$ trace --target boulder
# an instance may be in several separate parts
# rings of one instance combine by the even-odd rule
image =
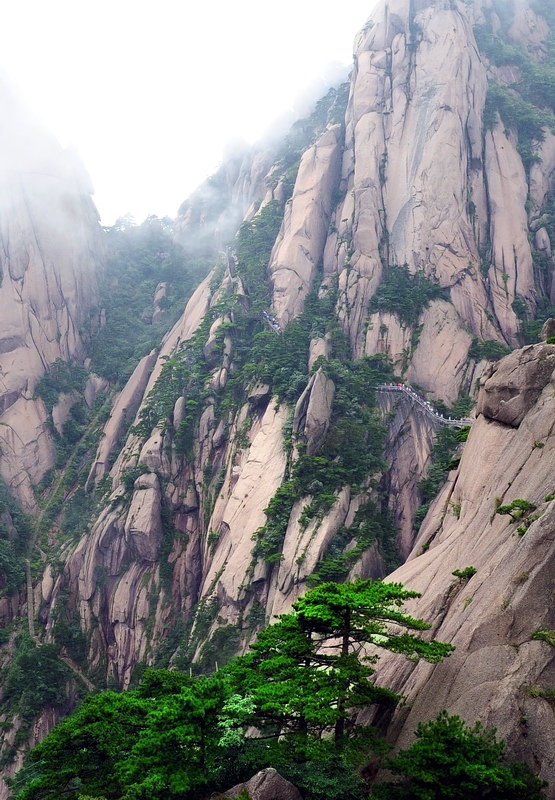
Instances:
[[[555,319],[549,318],[544,324],[540,333],[539,337],[541,341],[547,341],[547,339],[555,336]]]
[[[224,793],[224,797],[235,799],[239,797],[242,792],[246,791],[250,800],[302,800],[302,796],[297,788],[291,783],[284,778],[273,768],[266,768],[255,775],[248,782],[239,784],[228,791]]]
[[[529,346],[513,352],[491,367],[490,376],[485,379],[480,391],[476,412],[488,418],[517,428],[526,414],[533,406],[542,391],[551,379],[555,366],[555,345],[547,344],[539,344]]]
[[[270,386],[268,384],[264,384],[258,383],[253,388],[248,395],[248,402],[254,407],[260,406],[269,399],[271,392]]]

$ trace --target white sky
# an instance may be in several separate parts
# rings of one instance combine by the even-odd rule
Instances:
[[[37,0],[4,0],[0,18],[0,66],[21,89],[31,106],[64,143],[74,143],[95,185],[95,200],[105,225],[130,211],[138,223],[149,213],[174,217],[182,200],[220,164],[226,143],[239,137],[254,143],[275,119],[294,105],[305,88],[326,72],[329,62],[351,63],[353,39],[378,0],[348,0],[345,5],[317,0],[226,0]]]

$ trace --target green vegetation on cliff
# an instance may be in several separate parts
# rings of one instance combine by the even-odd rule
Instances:
[[[31,534],[31,521],[28,516],[23,513],[15,499],[11,495],[4,481],[0,478],[0,596],[11,596],[23,587],[25,580],[25,557],[28,544]]]
[[[516,68],[517,78],[510,86],[490,81],[484,112],[484,124],[486,129],[494,127],[498,113],[507,129],[514,129],[518,135],[517,148],[528,172],[533,163],[538,160],[537,145],[545,139],[545,128],[555,130],[555,59],[552,48],[541,61],[531,57],[527,51],[509,37],[508,30],[509,17],[507,7],[500,6],[497,10],[502,20],[502,30],[494,33],[491,18],[483,25],[474,27],[475,39],[480,50],[495,65],[499,67],[506,65]],[[539,13],[545,13],[546,19],[552,19],[552,10],[547,13],[538,7]]]
[[[376,487],[377,480],[385,468],[383,457],[385,429],[375,412],[375,397],[373,389],[377,384],[391,377],[391,366],[388,360],[378,355],[354,361],[323,360],[319,364],[326,376],[334,381],[335,391],[328,433],[316,452],[309,455],[303,442],[297,443],[297,458],[293,459],[285,481],[276,493],[265,510],[267,521],[254,535],[256,542],[253,554],[268,561],[279,560],[290,514],[295,502],[306,497],[311,497],[301,516],[301,525],[307,526],[312,519],[321,518],[332,506],[340,489],[348,484],[354,492]],[[366,512],[375,520],[372,527],[369,518],[365,526],[360,517],[350,531],[351,537],[368,544],[377,540],[389,551],[395,536],[391,525],[383,525],[385,518],[375,504],[366,505]],[[333,566],[326,553],[327,566],[323,565],[322,576],[337,577],[345,574],[345,569],[352,556],[343,556],[337,549],[341,539],[336,537],[333,551],[335,560]]]
[[[77,799],[84,796],[121,800],[201,800],[251,777],[258,770],[271,766],[296,784],[307,800],[361,800],[365,797],[434,800],[469,797],[514,800],[541,800],[543,784],[526,765],[507,762],[503,743],[479,724],[469,728],[459,719],[442,712],[436,720],[418,727],[414,746],[383,762],[388,747],[375,728],[357,726],[353,711],[368,706],[390,708],[401,699],[386,687],[376,685],[372,679],[379,666],[379,651],[385,649],[412,659],[437,663],[452,653],[451,645],[421,636],[431,625],[402,611],[404,602],[419,595],[398,584],[361,581],[344,584],[327,583],[299,598],[292,610],[260,634],[249,652],[213,675],[197,678],[175,671],[147,670],[137,688],[123,693],[106,692],[87,698],[72,716],[58,724],[31,752],[23,768],[11,783],[17,800]],[[380,762],[391,769],[401,781],[377,785],[373,782]],[[365,652],[368,645],[375,646],[372,656]]]
[[[106,272],[102,279],[100,307],[95,315],[91,312],[90,344],[88,353],[93,371],[113,382],[123,384],[131,374],[139,359],[160,343],[160,339],[182,312],[184,304],[198,283],[208,272],[211,265],[207,260],[187,258],[180,246],[174,243],[171,221],[151,216],[138,226],[127,218],[119,219],[115,225],[106,229],[108,253]],[[153,317],[153,302],[156,288],[162,283],[167,285],[158,303],[158,314]],[[106,318],[97,319],[102,309]]]
[[[107,692],[87,698],[74,714],[62,722],[31,752],[28,763],[13,781],[19,800],[65,797],[72,800],[83,794],[115,800],[195,800],[248,778],[257,770],[272,765],[299,784],[308,800],[320,798],[320,789],[327,784],[326,800],[354,800],[364,795],[364,787],[355,766],[373,752],[384,752],[375,732],[352,725],[352,710],[377,703],[389,706],[399,698],[387,688],[378,688],[371,680],[378,657],[367,657],[360,645],[373,644],[412,659],[422,658],[434,664],[450,654],[452,646],[420,636],[431,625],[402,611],[403,602],[419,595],[399,585],[360,580],[352,584],[325,584],[300,598],[291,611],[261,633],[249,653],[213,675],[194,679],[180,672],[147,671],[137,689],[123,693]],[[259,738],[246,735],[253,726],[259,730]],[[338,638],[342,644],[337,651],[328,646]]]
[[[466,800],[470,798],[488,800],[540,800],[545,797],[543,789],[545,782],[536,777],[526,764],[510,761],[506,758],[505,743],[497,739],[495,730],[485,728],[479,722],[472,726],[467,726],[457,715],[451,716],[443,710],[434,721],[419,724],[415,733],[417,740],[411,747],[386,760],[384,765],[400,778],[400,782],[378,786],[373,791],[371,796],[383,800]]]
[[[407,264],[402,265],[392,265],[387,268],[382,282],[370,301],[369,312],[388,312],[397,316],[402,325],[409,327],[415,327],[418,323],[420,316],[429,303],[435,299],[447,299],[446,291],[438,284],[432,281],[421,270],[411,274]]]

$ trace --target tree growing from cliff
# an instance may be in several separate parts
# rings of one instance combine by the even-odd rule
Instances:
[[[250,653],[234,662],[231,669],[240,692],[252,698],[255,709],[252,722],[268,733],[282,734],[286,730],[292,733],[321,737],[332,732],[338,749],[342,746],[348,733],[346,724],[354,709],[378,702],[393,703],[398,697],[388,689],[376,686],[371,680],[378,657],[376,648],[386,649],[412,659],[423,659],[435,663],[452,653],[453,647],[446,643],[426,640],[412,632],[430,629],[429,623],[404,613],[401,608],[407,600],[421,596],[399,584],[358,580],[352,583],[325,583],[309,591],[293,605],[293,613],[285,615],[260,634]]]
[[[536,505],[524,499],[518,499],[514,500],[509,504],[499,506],[496,511],[497,514],[510,516],[513,523],[528,516],[533,511],[536,509]]]

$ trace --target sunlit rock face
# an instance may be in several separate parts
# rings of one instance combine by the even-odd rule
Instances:
[[[555,344],[543,344],[542,345],[530,346],[514,352],[499,363],[494,365],[485,377],[476,412],[488,418],[517,428],[527,413],[533,406],[541,393],[550,380],[555,366]]]
[[[465,382],[462,367],[470,341],[467,334],[517,344],[518,321],[512,305],[517,296],[534,310],[539,295],[534,280],[527,211],[528,180],[514,138],[497,126],[491,133],[482,131],[488,67],[475,46],[472,23],[484,21],[480,4],[442,2],[410,5],[400,0],[379,5],[359,38],[347,113],[342,182],[346,195],[335,216],[336,232],[327,240],[325,264],[326,274],[338,273],[342,296],[342,313],[356,353],[373,352],[381,348],[399,361],[400,342],[395,348],[395,331],[390,332],[391,342],[376,340],[380,321],[373,317],[368,331],[368,303],[390,264],[407,264],[412,272],[419,270],[446,289],[452,310],[433,309],[443,301],[434,301],[424,315],[424,337],[414,351],[409,370],[411,379],[449,402]],[[537,169],[547,180],[554,169],[549,159]],[[541,194],[542,178],[533,178],[537,194]],[[548,132],[544,148],[549,150],[552,136]],[[442,364],[441,375],[432,373],[436,365]]]
[[[269,268],[273,287],[273,305],[278,319],[283,327],[302,310],[305,297],[312,285],[322,258],[332,210],[332,193],[338,182],[342,147],[342,129],[339,124],[330,128],[303,154],[292,198],[287,210],[282,229],[271,256]]]
[[[79,358],[83,351],[80,331],[89,319],[90,310],[97,300],[98,269],[102,264],[103,250],[97,212],[91,199],[92,186],[76,154],[66,151],[33,120],[2,83],[0,87],[2,122],[0,129],[0,298],[1,318],[0,341],[0,472],[28,509],[34,506],[29,484],[39,480],[53,462],[53,445],[45,430],[45,412],[42,402],[33,399],[35,389],[47,366],[57,359]]]

